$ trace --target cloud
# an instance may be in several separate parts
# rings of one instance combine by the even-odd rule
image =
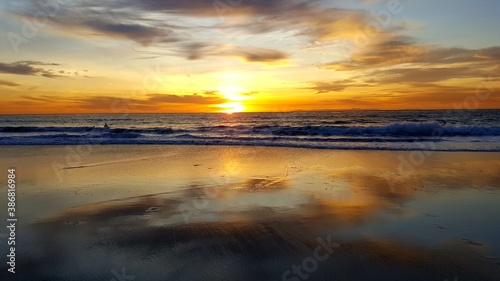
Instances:
[[[481,49],[449,48],[445,48],[421,44],[414,39],[407,37],[390,34],[385,34],[378,38],[371,44],[354,52],[348,59],[325,64],[321,67],[342,71],[363,70],[384,67],[391,67],[406,64],[418,64],[425,67],[445,64],[448,65],[469,63],[473,63],[479,66],[493,65],[500,62],[500,47],[493,47]]]
[[[429,83],[446,81],[452,79],[480,79],[487,73],[492,71],[500,62],[500,47],[494,47],[475,49],[458,48],[454,47],[447,48],[419,43],[413,38],[384,33],[363,48],[356,49],[348,59],[326,63],[320,68],[331,69],[338,71],[357,71],[356,79],[371,84]]]
[[[311,37],[315,41],[325,41],[335,39],[351,39],[358,34],[363,31],[364,25],[370,20],[370,16],[368,12],[362,10],[331,8],[309,11],[303,11],[306,13],[301,13],[302,22],[298,25],[304,29],[298,34],[301,35]]]
[[[196,60],[211,56],[224,57],[226,56],[239,58],[247,62],[256,63],[277,63],[286,61],[289,56],[287,53],[272,49],[254,47],[250,47],[227,45],[221,45],[197,43],[183,45],[181,52],[184,52],[187,59],[192,60]]]
[[[60,98],[52,96],[43,95],[41,96],[35,96],[37,97],[31,96],[21,96],[21,98],[26,99],[33,101],[46,102],[51,102],[49,103],[56,102],[61,99]]]
[[[36,61],[17,61],[19,62],[7,63],[0,63],[0,73],[12,74],[23,75],[30,75],[41,76],[49,78],[59,77],[62,75],[57,74],[56,70],[40,67],[36,66],[60,66],[56,63],[47,63]]]
[[[227,102],[225,98],[214,95],[207,95],[203,94],[180,95],[168,94],[152,94],[144,96],[144,98],[136,98],[118,97],[110,95],[81,96],[45,95],[23,95],[18,100],[10,102],[13,106],[3,112],[40,112],[40,108],[43,108],[45,113],[121,113],[125,114],[130,113],[159,112],[181,112],[202,111],[214,111],[215,105]]]
[[[491,60],[497,62],[497,63],[500,62],[500,46],[494,46],[496,47],[492,47],[480,49],[475,52],[474,57],[478,59],[487,60]]]
[[[148,95],[148,99],[144,102],[151,103],[173,103],[196,104],[216,104],[225,102],[226,100],[220,97],[214,96],[204,96],[197,94],[185,95],[159,94]]]
[[[174,111],[187,109],[191,106],[205,108],[213,106],[211,105],[227,102],[227,100],[219,96],[213,95],[196,94],[186,95],[162,94],[151,94],[142,99],[138,98],[115,97],[108,95],[85,97],[74,97],[52,96],[45,95],[37,96],[22,96],[24,102],[30,102],[36,105],[42,103],[58,104],[76,109],[81,109],[90,110],[96,112],[150,112],[168,109],[167,111]]]
[[[376,83],[388,84],[395,83],[416,83],[435,82],[444,81],[449,79],[468,78],[480,78],[484,75],[484,71],[468,67],[442,67],[438,68],[400,68],[375,71],[365,77],[373,77],[367,82]]]
[[[79,25],[94,31],[114,37],[129,39],[138,43],[146,47],[156,41],[167,42],[175,42],[179,40],[175,36],[173,31],[169,29],[164,29],[138,24],[129,24],[105,21],[101,21],[74,22],[71,24],[75,25]]]
[[[256,14],[273,15],[279,13],[287,13],[293,11],[306,9],[318,3],[318,0],[307,1],[287,0],[263,0],[219,1],[187,1],[165,0],[161,1],[151,0],[142,0],[138,1],[128,0],[116,2],[116,5],[123,6],[133,7],[149,11],[154,11],[200,17],[217,17]]]
[[[217,96],[219,95],[219,91],[217,90],[207,90],[203,92],[203,95],[208,96]]]
[[[369,45],[357,48],[356,46],[350,46],[355,50],[348,59],[327,63],[321,67],[340,71],[361,70],[378,67],[389,66],[406,63],[415,63],[421,61],[426,55],[427,49],[414,43],[410,38],[398,36],[393,36],[390,34],[382,34],[377,38],[373,38]]]
[[[223,9],[215,1],[151,1],[147,0],[133,1],[129,0],[115,1],[97,1],[87,0],[58,5],[57,10],[52,16],[47,17],[48,24],[56,28],[46,30],[54,30],[67,36],[77,37],[86,39],[100,37],[130,40],[144,47],[150,47],[144,51],[149,54],[183,56],[190,60],[196,60],[208,57],[234,57],[248,63],[257,63],[274,64],[286,62],[289,55],[282,51],[254,46],[235,46],[222,43],[217,37],[220,20],[232,15],[259,16],[270,16],[276,13],[284,14],[288,11],[295,13],[307,14],[304,10],[310,10],[317,1],[253,0],[246,0],[229,7],[225,7],[235,2],[225,2]],[[37,12],[46,10],[38,2],[26,1],[21,1],[9,13],[20,19],[31,16]],[[192,17],[210,17],[214,19],[202,26],[193,23]],[[208,42],[200,38],[197,34],[203,34],[203,38],[213,38]],[[242,29],[251,28],[251,26],[236,27]]]
[[[399,104],[401,108],[420,108],[419,104],[421,105],[425,104],[426,107],[431,108],[440,109],[453,107],[457,108],[474,109],[476,108],[469,108],[466,106],[477,106],[477,108],[496,108],[500,101],[500,94],[493,92],[486,101],[479,100],[477,105],[470,102],[471,98],[474,97],[475,89],[465,88],[467,87],[459,88],[461,87],[447,89],[438,87],[433,88],[428,88],[426,92],[420,91],[419,92],[415,91],[400,95],[392,100],[385,103],[390,104]]]
[[[0,86],[15,87],[16,87],[21,85],[13,82],[2,80],[0,80]]]
[[[340,92],[350,87],[355,86],[362,86],[367,84],[361,83],[358,84],[356,81],[349,79],[345,79],[345,80],[330,82],[323,82],[321,81],[313,82],[314,86],[305,88],[303,89],[308,89],[315,90],[317,94],[325,93],[330,92]]]
[[[49,24],[55,27],[66,35],[77,37],[91,38],[97,36],[127,39],[135,42],[143,46],[147,46],[153,43],[174,42],[181,40],[168,23],[161,20],[154,20],[150,19],[140,10],[132,10],[129,8],[137,6],[126,1],[104,2],[87,0],[64,3],[55,3],[48,9],[38,1],[18,1],[16,8],[10,10],[10,14],[16,16],[21,19],[42,13]]]
[[[359,9],[323,8],[319,0],[306,1],[300,0],[274,0],[208,1],[138,0],[98,1],[86,0],[57,6],[56,13],[52,16],[47,17],[48,23],[64,31],[66,35],[89,38],[89,35],[129,39],[144,46],[155,44],[192,41],[190,31],[197,29],[208,31],[221,28],[235,29],[239,31],[252,34],[276,31],[292,31],[297,36],[308,36],[312,41],[344,38],[349,38],[358,33],[371,18],[369,12]],[[20,18],[29,17],[38,12],[47,10],[37,2],[20,0],[16,3],[16,9],[11,9],[10,13]],[[189,24],[184,20],[197,17],[210,18],[212,23],[201,25]],[[235,16],[242,18],[236,21],[232,21]],[[172,21],[179,23],[173,26]]]
[[[251,47],[235,46],[223,46],[219,51],[214,53],[213,55],[220,56],[231,56],[240,58],[247,62],[264,63],[272,63],[284,61],[288,58],[288,54],[284,52],[276,50],[264,48]]]
[[[465,87],[443,86],[432,84],[423,84],[418,86],[405,88],[392,91],[389,89],[376,91],[369,94],[353,94],[346,98],[341,97],[330,100],[330,103],[340,108],[373,109],[418,109],[425,108],[430,109],[459,108],[465,108],[472,105],[477,106],[477,108],[496,108],[500,102],[500,93],[496,92],[492,92],[487,100],[479,100],[477,105],[470,102],[475,93],[475,88]]]
[[[313,42],[334,40],[335,39],[350,39],[359,33],[364,31],[364,27],[371,18],[368,12],[360,9],[326,8],[309,3],[309,5],[297,6],[293,6],[279,10],[274,13],[255,13],[248,16],[243,22],[227,20],[216,27],[232,32],[238,32],[250,34],[258,34],[276,32],[288,32],[292,33],[294,37],[306,37]]]

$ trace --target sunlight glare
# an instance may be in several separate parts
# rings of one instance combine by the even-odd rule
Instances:
[[[233,102],[229,102],[217,105],[219,106],[217,107],[223,108],[220,112],[226,113],[230,114],[239,112],[243,112],[246,108],[242,103],[242,102],[235,101]]]
[[[239,84],[238,83],[237,78],[241,78],[239,76],[232,74],[227,74],[222,77],[222,86],[217,89],[219,93],[227,102],[220,104],[216,106],[223,109],[219,111],[230,114],[232,113],[245,111],[246,107],[243,102],[250,97],[244,93],[247,92],[247,89]]]

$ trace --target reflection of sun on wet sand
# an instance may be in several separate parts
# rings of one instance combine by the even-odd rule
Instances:
[[[29,268],[16,280],[107,280],[111,278],[110,271],[124,269],[139,280],[443,280],[499,280],[500,231],[495,226],[499,220],[500,154],[462,153],[436,153],[424,164],[405,174],[398,170],[398,157],[406,152],[337,151],[273,148],[162,146],[96,146],[79,169],[68,169],[60,183],[50,167],[40,165],[64,157],[64,148],[16,147],[1,150],[7,161],[25,169],[23,191],[18,200],[27,206],[21,209],[20,250],[19,268]],[[325,260],[313,260],[317,247]],[[32,156],[30,149],[41,150],[38,156]],[[329,248],[323,245],[330,243],[340,246]],[[107,161],[112,163],[104,165],[92,165]]]
[[[106,253],[119,253],[132,256],[144,266],[155,268],[167,264],[167,275],[181,277],[186,280],[213,280],[281,280],[281,272],[292,265],[297,264],[305,257],[311,256],[317,244],[317,238],[322,236],[325,241],[332,241],[340,246],[333,249],[327,261],[311,276],[311,280],[366,280],[369,276],[376,280],[395,280],[411,276],[415,280],[443,280],[448,276],[460,276],[465,280],[497,280],[499,269],[495,263],[486,261],[474,250],[459,241],[450,241],[438,248],[423,247],[389,240],[348,238],[334,235],[335,229],[342,227],[344,222],[323,216],[299,216],[295,214],[272,213],[272,209],[256,209],[244,214],[245,220],[198,221],[193,223],[177,222],[169,223],[167,219],[180,215],[178,207],[181,202],[147,196],[140,199],[123,200],[117,207],[117,202],[101,203],[71,210],[60,217],[47,220],[35,225],[35,229],[60,229],[62,233],[47,233],[46,239],[56,241],[59,237],[78,237],[78,233],[88,233],[84,238],[90,248],[102,250],[101,259],[107,258]],[[146,272],[136,268],[151,280],[158,277],[154,271]],[[63,248],[58,255],[79,256],[78,252],[72,253]],[[83,221],[81,225],[60,226],[68,221]],[[156,205],[159,211],[150,215],[147,210],[150,205]],[[192,265],[203,270],[193,272]]]

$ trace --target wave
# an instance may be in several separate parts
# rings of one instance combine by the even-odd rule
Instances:
[[[322,136],[326,137],[331,136],[385,136],[404,137],[411,136],[415,137],[440,136],[500,136],[500,127],[472,126],[444,126],[437,122],[401,122],[378,126],[315,126],[311,125],[305,126],[278,126],[264,125],[249,127],[240,125],[234,126],[227,126],[201,127],[199,131],[204,132],[235,133],[258,134],[268,134],[280,136]]]
[[[183,130],[174,131],[173,129],[169,128],[149,128],[145,129],[127,128],[110,128],[82,127],[35,127],[23,126],[13,127],[8,126],[4,127],[0,127],[0,133],[49,133],[53,132],[70,133],[106,133],[110,134],[137,133],[143,133],[166,134],[171,134],[175,132],[182,132]]]
[[[285,127],[274,130],[272,133],[277,135],[308,136],[312,136],[316,135],[327,136],[348,135],[353,136],[435,136],[500,136],[500,127],[468,126],[444,126],[437,122],[403,122],[401,123],[396,123],[380,126],[339,126],[335,127],[317,126],[291,127]]]
[[[233,141],[275,141],[312,142],[384,142],[388,143],[393,142],[414,142],[418,141],[423,142],[439,142],[442,140],[439,138],[421,138],[417,139],[413,138],[402,138],[380,137],[341,137],[319,138],[314,137],[302,138],[298,138],[286,136],[271,136],[267,137],[259,136],[251,136],[247,137],[243,136],[230,138]],[[176,139],[195,140],[226,140],[229,138],[222,136],[207,136],[201,135],[184,134],[175,136]]]
[[[93,144],[164,144],[187,145],[233,145],[256,146],[300,147],[305,148],[385,150],[426,150],[449,151],[500,151],[500,126],[456,126],[450,125],[444,126],[437,122],[399,122],[378,126],[372,125],[366,126],[338,124],[336,125],[278,126],[274,124],[233,125],[197,126],[176,128],[162,127],[132,128],[98,128],[86,126],[72,127],[62,127],[12,126],[0,127],[0,145],[70,145]]]
[[[86,132],[94,130],[99,130],[94,127],[39,127],[21,126],[15,127],[7,126],[5,127],[0,127],[0,132],[7,133],[21,133],[44,132]]]
[[[218,135],[223,135],[224,137],[237,136],[242,134],[249,135],[297,136],[319,136],[323,137],[338,136],[381,136],[404,137],[430,137],[453,136],[500,136],[500,127],[474,126],[444,126],[437,122],[401,122],[378,126],[346,126],[342,125],[336,126],[316,126],[312,125],[304,126],[287,126],[265,125],[247,126],[249,125],[237,125],[229,126],[225,125],[209,126],[204,126],[192,129],[176,129],[165,127],[139,128],[113,128],[79,127],[29,127],[25,126],[13,127],[0,127],[0,133],[80,133],[115,134],[119,135],[132,134],[142,134],[165,135],[184,133],[208,133]]]

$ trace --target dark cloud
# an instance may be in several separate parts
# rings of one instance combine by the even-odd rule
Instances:
[[[251,47],[235,46],[228,46],[230,47],[225,47],[214,55],[225,56],[223,55],[238,57],[248,62],[255,62],[270,63],[282,61],[288,59],[288,54],[277,50],[262,48]]]
[[[190,31],[194,28],[201,28],[206,30],[224,28],[235,29],[239,32],[258,33],[276,31],[295,31],[296,35],[309,37],[313,40],[328,40],[338,38],[349,38],[358,32],[370,18],[370,14],[366,11],[356,9],[322,8],[319,0],[308,1],[298,0],[253,0],[231,1],[180,1],[166,0],[162,1],[146,0],[133,1],[129,0],[107,1],[97,1],[87,0],[58,5],[55,15],[47,18],[49,24],[56,26],[72,36],[88,37],[90,35],[108,36],[128,39],[145,46],[156,44],[178,42],[191,42]],[[197,17],[207,17],[219,19],[222,24],[202,26],[191,26],[182,21],[176,20],[180,24],[172,25],[167,18],[176,16]],[[27,1],[17,1],[16,9],[9,11],[20,17],[26,17],[46,9],[37,2]],[[238,21],[234,22],[230,19],[236,15],[245,16],[246,20],[242,23]],[[247,61],[253,61],[253,55],[249,54]]]
[[[10,13],[21,18],[30,17],[35,14],[45,11],[47,23],[56,27],[67,34],[77,37],[106,36],[131,40],[145,46],[155,43],[170,42],[175,42],[180,40],[177,34],[172,29],[170,25],[160,20],[152,20],[142,13],[145,11],[130,9],[138,5],[125,1],[103,2],[87,0],[56,4],[48,10],[38,1],[34,2],[30,1],[18,1],[15,9],[11,9]]]
[[[165,0],[161,1],[151,0],[143,0],[139,1],[127,0],[122,1],[117,1],[115,5],[134,7],[149,11],[157,11],[192,16],[215,17],[219,17],[235,15],[260,14],[267,15],[274,15],[280,13],[285,13],[293,11],[307,9],[313,6],[319,2],[318,0],[307,1],[287,0],[258,0],[224,1],[207,1],[199,0],[187,1]]]
[[[37,61],[17,61],[19,62],[7,63],[0,63],[0,73],[12,74],[23,75],[32,75],[48,77],[49,78],[59,77],[62,75],[57,74],[57,71],[55,70],[37,66],[57,66],[60,64],[52,63],[45,63]]]
[[[208,55],[213,54],[219,49],[216,45],[197,42],[195,43],[189,43],[181,45],[179,52],[179,53],[183,53],[184,56],[189,60],[197,60],[202,58]]]
[[[129,24],[100,21],[89,21],[80,23],[82,26],[98,32],[104,34],[115,37],[129,39],[138,43],[144,46],[148,46],[155,41],[172,42],[176,41],[173,30],[167,29],[162,29],[139,24]]]
[[[220,45],[197,43],[193,43],[191,44],[187,44],[183,46],[182,50],[185,54],[186,58],[190,60],[196,60],[211,56],[226,56],[237,57],[247,62],[260,63],[275,63],[284,61],[288,58],[288,54],[284,52],[276,50],[264,48],[224,45]]]

